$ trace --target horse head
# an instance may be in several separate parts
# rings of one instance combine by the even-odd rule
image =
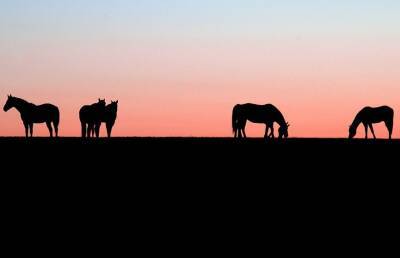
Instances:
[[[354,137],[356,134],[356,127],[352,125],[350,125],[349,128],[349,139],[355,138]]]
[[[8,98],[6,103],[3,108],[4,111],[6,112],[13,107],[14,107],[14,98],[11,94],[7,96],[9,97]]]
[[[288,129],[290,125],[291,124],[288,123],[281,125],[278,131],[279,131],[279,139],[286,138],[288,138],[289,134],[288,136]]]
[[[106,105],[106,103],[105,99],[101,99],[99,98],[97,103],[96,103],[99,108],[104,109]]]
[[[110,106],[112,110],[117,111],[118,105],[118,100],[114,101],[111,101],[111,104],[108,106]]]
[[[111,99],[111,103],[106,106],[106,109],[115,113],[117,112],[118,108],[118,100],[116,101],[112,101]]]

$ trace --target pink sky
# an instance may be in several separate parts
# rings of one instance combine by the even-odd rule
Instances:
[[[120,9],[105,5],[102,10],[84,6],[78,17],[69,17],[59,10],[60,19],[52,16],[37,19],[42,12],[31,5],[31,14],[20,17],[14,6],[14,14],[7,14],[0,29],[3,35],[0,41],[0,100],[3,106],[9,93],[37,104],[49,102],[59,106],[61,113],[60,136],[80,136],[78,112],[81,105],[93,103],[99,98],[106,98],[107,102],[118,99],[120,104],[117,123],[114,130],[114,136],[231,136],[231,110],[236,103],[275,104],[291,124],[289,135],[295,137],[347,137],[348,126],[358,111],[365,106],[388,105],[399,111],[400,83],[400,35],[394,25],[400,22],[395,8],[378,9],[367,1],[362,10],[353,6],[318,6],[318,11],[305,7],[301,12],[286,6],[261,7],[246,9],[238,2],[233,3],[231,17],[222,11],[224,6],[214,6],[215,14],[206,13],[208,1],[201,7],[182,6],[171,14],[158,13],[156,18],[139,13],[123,13],[124,6],[135,9],[129,3],[118,0]],[[23,136],[24,132],[17,110],[0,113],[0,136]],[[248,136],[263,137],[264,126],[248,124]],[[35,126],[35,135],[49,135],[44,124]],[[394,137],[400,137],[398,128],[399,116],[395,112]],[[143,12],[150,15],[156,7],[142,4]],[[383,125],[377,125],[377,136],[387,137]],[[190,18],[186,13],[194,8],[198,11]],[[358,137],[365,135],[360,127]],[[288,11],[290,18],[284,18]],[[338,21],[331,17],[341,17]]]

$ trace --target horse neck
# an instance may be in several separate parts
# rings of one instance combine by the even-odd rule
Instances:
[[[286,120],[284,119],[283,115],[280,115],[276,122],[277,123],[281,126],[279,127],[283,127],[287,126]]]
[[[15,99],[14,107],[22,114],[23,113],[25,113],[30,105],[34,105],[32,104],[27,102],[27,101],[20,99]]]
[[[362,122],[359,113],[355,118],[352,124],[351,123],[351,127],[356,128],[358,127],[361,122]]]
[[[108,106],[107,105],[104,113],[105,118],[108,120],[112,120],[116,118],[116,115],[117,111],[114,107]]]

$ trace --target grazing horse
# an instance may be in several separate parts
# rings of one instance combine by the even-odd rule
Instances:
[[[91,133],[94,129],[96,127],[100,125],[101,123],[101,117],[102,117],[105,110],[105,104],[106,106],[105,99],[102,100],[100,99],[99,98],[98,102],[91,105],[86,105],[81,108],[79,112],[79,116],[81,124],[81,130],[82,138],[86,138],[85,137],[89,138],[91,137]]]
[[[259,105],[248,103],[242,105],[238,104],[233,108],[232,117],[232,127],[234,134],[234,138],[242,138],[242,132],[245,139],[247,137],[245,132],[246,122],[249,121],[255,123],[261,123],[266,125],[266,128],[264,138],[266,139],[270,137],[275,138],[273,125],[275,121],[277,123],[280,125],[279,132],[279,138],[288,138],[288,130],[289,124],[285,120],[281,112],[274,106],[270,104],[263,105]],[[268,133],[270,128],[272,133],[268,134]]]
[[[374,139],[376,139],[375,132],[374,134],[373,124],[376,123],[384,122],[388,130],[389,134],[389,139],[391,139],[393,130],[393,121],[394,113],[393,109],[387,106],[375,107],[377,108],[370,107],[366,107],[361,110],[356,116],[353,122],[350,126],[349,131],[349,138],[352,139],[356,134],[357,129],[360,123],[364,124],[365,132],[365,139],[368,139],[368,129],[369,127],[373,135]]]
[[[6,112],[12,108],[16,108],[20,113],[25,129],[25,134],[28,138],[28,129],[32,138],[33,134],[33,127],[34,123],[46,123],[51,137],[53,137],[53,131],[52,124],[53,124],[56,136],[58,138],[58,129],[60,116],[59,109],[55,106],[51,104],[47,104],[37,105],[28,102],[22,99],[9,95],[6,103],[3,109]]]
[[[109,139],[111,136],[112,129],[115,123],[115,121],[117,117],[118,104],[118,100],[116,101],[111,101],[111,104],[107,105],[105,108],[105,110],[101,118],[101,122],[102,122],[106,123],[107,135]],[[101,123],[97,126],[94,128],[96,129],[92,131],[92,136],[95,132],[98,137],[100,131]]]

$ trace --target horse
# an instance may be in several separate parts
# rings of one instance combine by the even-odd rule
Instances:
[[[349,139],[352,139],[356,134],[358,126],[362,123],[365,129],[365,139],[368,139],[368,129],[369,127],[373,135],[374,139],[376,139],[375,132],[374,134],[373,124],[376,123],[384,122],[388,130],[389,134],[389,139],[392,139],[394,113],[393,109],[387,106],[381,106],[379,107],[366,107],[361,110],[356,116],[353,122],[349,128]]]
[[[246,104],[239,104],[234,106],[232,113],[232,127],[234,134],[234,138],[242,138],[242,133],[244,138],[247,138],[245,131],[247,121],[255,123],[261,123],[266,125],[266,128],[264,138],[267,139],[271,137],[274,139],[275,138],[274,131],[274,122],[278,123],[280,127],[278,131],[279,133],[279,139],[288,137],[288,128],[290,125],[285,121],[284,117],[280,111],[272,104],[259,105],[248,103]],[[271,132],[269,135],[268,133],[271,128]]]
[[[98,102],[90,105],[86,105],[81,108],[79,112],[79,117],[81,124],[81,132],[82,138],[86,138],[85,137],[89,138],[91,137],[91,133],[94,129],[94,128],[100,124],[101,124],[101,117],[102,117],[105,110],[105,106],[106,104],[105,99],[101,100],[102,99],[98,99]],[[99,137],[99,134],[95,136]]]
[[[117,117],[118,104],[118,100],[116,101],[111,101],[111,103],[105,107],[105,110],[101,117],[100,121],[106,123],[106,127],[107,133],[108,138],[112,137],[111,136],[112,129],[115,123],[115,121]],[[95,132],[97,136],[98,135],[99,135],[101,124],[100,122],[92,131],[92,135],[94,135]]]
[[[53,137],[53,130],[52,126],[53,124],[56,137],[58,137],[58,130],[60,115],[58,107],[51,104],[36,105],[20,98],[14,97],[12,95],[8,95],[7,101],[3,109],[6,112],[12,108],[14,108],[18,110],[25,128],[25,135],[28,139],[28,129],[30,133],[30,137],[33,137],[33,127],[34,123],[46,123],[51,137]]]

